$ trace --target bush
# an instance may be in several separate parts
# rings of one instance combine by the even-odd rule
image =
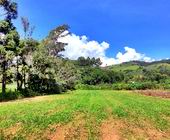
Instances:
[[[0,101],[6,101],[18,99],[23,97],[21,93],[17,91],[8,91],[4,94],[0,93]]]
[[[61,86],[57,83],[55,79],[40,78],[37,74],[31,74],[29,78],[28,85],[28,90],[31,91],[40,93],[41,95],[48,94],[57,94],[62,92]]]
[[[78,84],[78,86],[77,84],[75,88],[77,89],[88,90],[106,90],[109,89],[107,90],[112,89],[112,85],[111,84],[107,84],[93,85],[88,85],[82,84]]]
[[[76,85],[76,89],[89,90],[108,90],[106,89],[111,90],[139,90],[154,89],[159,89],[164,86],[160,86],[162,85],[155,83],[157,82],[132,82],[128,83],[115,83],[111,85],[112,84],[104,84],[94,85],[80,84]]]
[[[119,83],[113,84],[113,89],[118,90],[139,90],[154,89],[158,89],[161,87],[155,82],[132,82],[128,83]]]
[[[170,84],[163,83],[160,85],[161,89],[167,90],[165,89],[169,90],[170,88]]]
[[[124,83],[116,83],[112,85],[113,89],[116,90],[122,90],[125,89],[123,90],[128,89],[128,85]]]
[[[79,84],[75,86],[75,89],[88,90],[98,90],[99,87],[92,85],[83,84]]]
[[[43,95],[37,92],[35,92],[27,88],[25,89],[20,90],[20,94],[21,93],[23,97],[33,97],[41,95]]]

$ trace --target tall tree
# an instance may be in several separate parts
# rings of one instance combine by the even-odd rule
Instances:
[[[0,7],[2,8],[4,13],[3,14],[4,20],[1,20],[0,23],[0,33],[4,36],[2,41],[0,43],[0,56],[1,60],[2,74],[2,93],[4,94],[6,90],[6,71],[9,65],[9,59],[10,61],[15,53],[16,49],[19,44],[19,35],[16,30],[12,23],[12,20],[17,18],[17,3],[14,2],[10,0],[0,0]]]
[[[24,35],[24,39],[31,39],[34,31],[35,30],[35,26],[31,26],[29,21],[27,17],[21,17],[21,22],[23,27]]]
[[[65,83],[70,83],[70,88],[72,83],[73,82],[69,82],[74,78],[71,79],[70,77],[73,77],[71,73],[75,74],[75,72],[69,73],[71,71],[67,68],[70,67],[71,70],[72,68],[68,64],[66,69],[62,68],[67,66],[63,63],[62,64],[62,59],[60,53],[62,51],[63,51],[66,44],[58,41],[60,40],[57,40],[61,37],[63,37],[69,34],[68,29],[70,28],[66,25],[61,25],[63,26],[60,26],[51,31],[48,36],[44,39],[33,54],[33,67],[29,82],[28,86],[33,89],[40,90],[44,90],[43,87],[48,90],[51,88],[56,87],[54,86],[59,84],[55,82],[59,80],[64,78],[61,76],[67,75],[67,82]],[[53,85],[49,86],[49,82],[50,84],[52,80],[53,81]],[[60,72],[59,70],[60,68]]]
[[[65,25],[62,25],[52,30],[43,42],[44,46],[47,48],[49,55],[56,57],[61,56],[59,53],[65,50],[64,48],[66,44],[66,43],[59,42],[58,39],[61,37],[67,36],[69,33],[69,26],[64,24]]]
[[[27,34],[27,33],[29,30],[30,24],[28,18],[24,17],[21,17],[21,20],[24,32],[24,38],[26,38]]]
[[[35,27],[36,26],[31,26],[29,21],[27,17],[21,17],[21,22],[23,27],[24,35],[24,39],[21,41],[20,46],[21,50],[20,51],[20,56],[22,64],[22,77],[21,75],[22,79],[21,84],[19,87],[20,88],[22,88],[22,82],[24,86],[25,89],[26,85],[26,72],[28,69],[28,63],[30,62],[25,62],[29,59],[27,59],[30,55],[35,49],[35,48],[38,44],[38,42],[36,40],[32,39],[32,35],[34,31]]]

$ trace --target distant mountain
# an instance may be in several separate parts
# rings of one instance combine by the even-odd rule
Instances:
[[[166,60],[155,61],[151,62],[139,61],[135,61],[125,62],[121,64],[129,64],[142,66],[146,66],[156,64],[161,64],[165,63],[166,64],[170,64],[170,59],[166,59]]]
[[[155,69],[154,70],[165,68],[164,69],[170,70],[170,59],[167,60],[163,60],[151,62],[137,61],[133,61],[127,62],[120,64],[109,66],[106,68],[112,69],[116,71],[119,71],[132,70],[132,71],[137,70],[141,68],[145,68],[151,70]]]

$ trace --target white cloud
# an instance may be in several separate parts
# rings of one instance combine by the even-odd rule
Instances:
[[[88,38],[85,36],[77,36],[75,34],[69,35],[65,37],[59,39],[58,41],[65,43],[69,43],[68,44],[65,48],[65,51],[61,53],[65,56],[71,59],[76,59],[81,56],[88,57],[104,57],[105,55],[105,50],[109,48],[109,44],[105,42],[99,43],[96,41],[88,41]]]
[[[136,60],[146,61],[149,62],[154,60],[149,57],[148,57],[143,54],[136,52],[136,50],[132,48],[126,47],[124,47],[125,51],[124,53],[120,52],[117,53],[116,58],[107,57],[106,54],[106,50],[111,46],[106,42],[104,42],[100,43],[96,41],[89,41],[87,37],[85,36],[78,36],[74,34],[70,34],[72,35],[68,35],[59,39],[58,41],[65,43],[69,43],[68,44],[65,48],[65,51],[61,54],[70,59],[75,60],[79,57],[82,56],[86,58],[88,57],[93,58],[91,57],[100,58],[103,64],[101,65],[104,66],[108,65],[107,66],[129,61]]]
[[[119,63],[131,61],[135,60],[139,60],[148,62],[155,61],[149,57],[145,56],[145,54],[143,54],[136,52],[136,50],[132,48],[126,47],[124,47],[125,51],[125,53],[123,53],[119,52],[116,57],[116,58],[118,62]]]

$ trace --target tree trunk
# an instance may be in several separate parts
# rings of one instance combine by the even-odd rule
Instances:
[[[24,68],[24,72],[23,75],[24,73],[23,78],[24,90],[26,87],[26,77],[25,66]]]
[[[2,81],[2,94],[4,95],[6,92],[6,60],[4,60],[2,64],[2,71],[3,69],[2,74],[3,74]]]
[[[17,89],[18,91],[20,87],[19,82],[19,69],[18,56],[17,57]]]

